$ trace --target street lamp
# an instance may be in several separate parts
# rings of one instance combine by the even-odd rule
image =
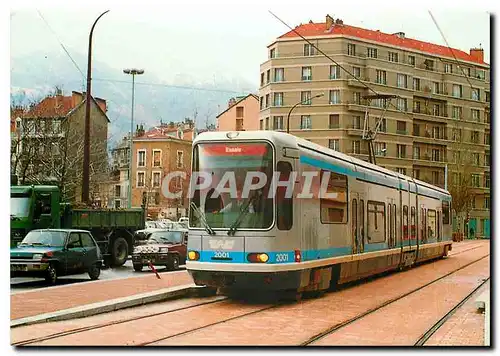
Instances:
[[[132,97],[131,120],[130,140],[129,157],[129,176],[128,199],[128,207],[131,208],[132,206],[131,199],[132,201],[132,158],[133,136],[134,128],[133,130],[134,120],[134,104],[135,82],[135,75],[140,75],[144,73],[144,69],[137,69],[134,68],[130,69],[123,69],[123,73],[132,75]]]
[[[85,122],[84,145],[83,171],[82,198],[82,202],[88,205],[89,203],[89,187],[90,165],[90,117],[91,85],[91,63],[92,41],[92,37],[94,28],[99,19],[109,11],[109,9],[100,15],[95,21],[91,29],[89,36],[88,58],[87,73],[87,82],[86,101]]]
[[[288,114],[287,121],[287,133],[289,133],[290,123],[289,125],[290,119],[290,117],[291,113],[295,107],[299,105],[309,101],[315,98],[318,98],[324,96],[324,93],[321,93],[309,99],[304,100],[297,103],[291,108]]]

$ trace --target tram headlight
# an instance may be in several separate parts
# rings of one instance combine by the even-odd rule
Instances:
[[[248,261],[254,263],[264,263],[268,262],[269,258],[269,257],[267,254],[263,253],[249,253],[247,257]]]
[[[188,259],[192,261],[199,260],[199,253],[196,251],[189,251],[188,254]]]

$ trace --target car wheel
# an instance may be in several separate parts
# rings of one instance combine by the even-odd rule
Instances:
[[[49,284],[56,284],[57,280],[57,274],[56,267],[52,264],[51,263],[47,269],[45,279]]]
[[[99,278],[100,274],[100,267],[95,264],[91,266],[88,272],[89,276],[91,280],[96,280]]]
[[[173,270],[178,270],[179,268],[179,257],[177,256],[173,256],[170,263],[170,269]]]
[[[143,267],[143,265],[141,264],[134,264],[133,266],[134,270],[138,272],[142,271]]]
[[[112,249],[112,264],[117,267],[122,265],[126,262],[128,255],[128,247],[127,242],[124,238],[120,237],[116,239],[115,238]]]

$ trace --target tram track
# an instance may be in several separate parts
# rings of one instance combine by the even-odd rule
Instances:
[[[229,298],[220,296],[218,299],[214,300],[200,302],[192,305],[155,313],[102,323],[66,330],[48,335],[18,342],[12,344],[14,347],[27,346],[72,335],[88,332],[99,329],[116,326],[122,324],[129,323],[188,310],[192,310],[195,314],[195,310],[203,307],[207,305],[220,305],[224,302],[230,306],[237,304],[237,302],[229,300]],[[489,256],[489,253],[442,276],[404,294],[395,298],[389,300],[367,311],[341,323],[337,324],[310,338],[299,345],[303,346],[309,345],[362,318],[382,308],[406,297],[473,264],[478,262]],[[143,346],[155,344],[165,340],[185,335],[235,320],[240,319],[277,308],[288,303],[279,302],[275,304],[259,307],[255,310],[251,310],[242,314],[219,320],[187,330],[135,344],[139,346]],[[460,254],[478,248],[479,246],[455,252],[453,255]],[[431,332],[425,340],[426,340],[435,332]]]
[[[407,292],[402,295],[390,299],[381,304],[362,313],[354,317],[337,324],[317,334],[300,344],[300,346],[308,346],[330,335],[331,335],[345,327],[366,317],[390,305],[430,286],[437,282],[449,277],[458,272],[491,256],[488,254],[464,265],[459,268],[444,275],[419,287]],[[476,288],[460,303],[447,314],[441,322],[441,320],[432,327],[421,337],[417,343],[427,341],[434,333],[447,319],[453,315],[455,311],[469,299],[486,281],[484,281]],[[439,323],[439,327],[435,327],[438,325]],[[421,346],[416,344],[415,344],[417,346]]]

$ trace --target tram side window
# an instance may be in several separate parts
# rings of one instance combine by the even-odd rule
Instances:
[[[385,204],[381,202],[368,201],[367,205],[368,211],[368,242],[370,243],[385,242],[386,221],[385,216]]]
[[[430,210],[430,208],[427,212],[427,237],[428,239],[432,239],[436,238],[436,229],[436,211],[434,210]]]
[[[287,198],[286,195],[286,187],[279,186],[277,189],[276,199],[277,203],[277,226],[279,230],[290,230],[293,225],[293,197]],[[280,181],[285,181],[289,180],[292,169],[292,165],[288,162],[280,161],[277,165],[277,171],[280,173],[279,178]]]
[[[411,207],[411,215],[410,222],[411,226],[410,233],[410,238],[412,239],[416,239],[416,216],[415,207]]]
[[[405,205],[403,208],[403,235],[404,239],[408,239],[408,206]]]
[[[328,183],[325,195],[321,196],[320,201],[320,211],[321,223],[347,223],[347,211],[348,207],[347,192],[347,176],[327,171],[321,170],[321,182],[327,179]],[[330,175],[328,179],[328,174]]]
[[[443,224],[444,225],[449,225],[450,223],[450,204],[448,201],[444,201],[443,200],[442,205]]]
[[[421,219],[421,238],[423,242],[426,242],[427,240],[426,235],[426,218],[424,208],[421,208],[421,215],[420,213]]]
[[[437,215],[437,231],[438,239],[441,238],[441,214],[438,210]]]

